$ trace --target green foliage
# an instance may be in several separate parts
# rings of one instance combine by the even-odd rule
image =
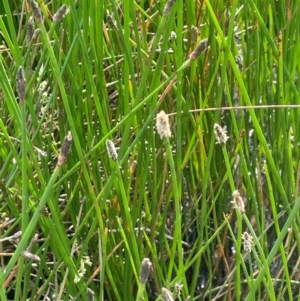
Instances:
[[[91,1],[36,1],[37,8],[24,1],[3,0],[0,4],[0,223],[0,300],[43,300],[46,296],[52,300],[154,300],[158,299],[201,300],[293,300],[299,293],[299,183],[300,142],[299,93],[299,33],[300,11],[297,1],[254,0],[244,1],[159,1],[155,0]],[[156,115],[163,110],[168,114],[172,135],[160,138],[156,130]],[[147,270],[152,266],[150,276],[141,282],[141,263],[145,257]],[[25,100],[22,95],[22,69],[26,80]],[[64,3],[70,11],[64,15],[57,11]],[[73,148],[68,152],[71,135]]]

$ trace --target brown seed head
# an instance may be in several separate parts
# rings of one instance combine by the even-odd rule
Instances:
[[[200,42],[194,51],[189,55],[189,59],[192,61],[196,59],[207,49],[208,45],[208,40],[207,38],[200,41]]]
[[[69,7],[65,4],[63,4],[54,15],[53,18],[53,22],[56,23],[61,21],[65,16],[65,15],[69,13]]]
[[[34,40],[38,39],[38,38],[40,34],[40,29],[38,28],[36,29],[35,30],[33,34],[32,40]]]
[[[26,85],[26,81],[24,75],[23,67],[21,66],[20,66],[17,72],[16,77],[16,83],[17,93],[20,101],[23,102],[25,99]]]
[[[58,154],[58,159],[57,166],[61,166],[65,163],[68,156],[71,150],[72,144],[72,136],[70,130],[65,138],[62,145],[60,152],[59,156]]]
[[[163,15],[164,16],[168,16],[172,8],[176,1],[177,0],[168,0],[164,8]]]
[[[33,37],[34,32],[35,28],[34,20],[32,16],[31,16],[28,21],[27,25],[26,38],[26,44],[29,45]]]
[[[41,11],[36,1],[31,0],[30,3],[31,8],[32,12],[32,13],[34,17],[38,23],[43,23],[43,19],[42,16]]]

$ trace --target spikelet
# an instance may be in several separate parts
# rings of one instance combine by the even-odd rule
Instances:
[[[17,72],[16,77],[16,83],[17,93],[20,101],[23,102],[24,102],[25,98],[26,86],[26,81],[24,75],[23,67],[21,66],[20,66]]]
[[[33,41],[38,39],[38,38],[40,34],[40,29],[38,28],[36,29],[34,30],[36,31],[34,31],[32,39]]]
[[[11,238],[11,239],[18,240],[22,235],[22,231],[16,231],[18,232],[14,233],[12,237]]]
[[[58,156],[57,166],[60,167],[65,163],[69,154],[71,150],[72,144],[72,135],[70,131],[69,131],[67,136],[66,136],[64,140],[61,148],[60,153]]]
[[[43,19],[42,16],[41,11],[36,1],[31,0],[30,3],[31,8],[32,12],[32,13],[34,17],[38,23],[43,23]]]
[[[194,51],[189,55],[189,59],[192,61],[196,59],[207,49],[208,45],[208,40],[207,38],[200,41],[200,42]]]
[[[31,16],[28,21],[27,25],[26,38],[26,44],[29,45],[32,40],[35,28],[34,20],[32,16]]]
[[[141,265],[140,276],[140,280],[142,284],[145,284],[147,281],[149,276],[152,269],[152,264],[149,258],[144,258],[142,261]]]
[[[35,234],[32,239],[26,250],[26,251],[30,252],[36,242],[37,242],[38,238],[38,234]]]
[[[163,287],[162,290],[162,294],[165,301],[174,301],[174,299],[172,293],[167,289]]]
[[[21,257],[22,256],[27,259],[40,262],[41,260],[39,256],[28,251],[24,251],[21,253]]]
[[[253,245],[253,239],[252,235],[246,232],[245,231],[242,235],[242,238],[243,248],[245,252],[250,253],[252,249]]]
[[[177,0],[168,0],[164,8],[163,12],[163,16],[168,16],[172,8],[176,1]]]
[[[89,288],[88,287],[86,291],[88,298],[89,301],[94,301],[94,295],[95,293]]]
[[[80,266],[74,279],[74,283],[79,283],[77,282],[81,281],[84,276],[86,272],[86,265],[91,266],[92,266],[92,263],[89,256],[82,256],[81,260],[80,261]]]
[[[241,198],[240,194],[238,190],[235,190],[233,193],[233,200],[230,202],[234,205],[233,207],[238,210],[241,214],[245,213],[245,204],[242,197]]]
[[[106,146],[109,157],[113,159],[113,161],[117,161],[118,157],[118,153],[117,152],[114,144],[111,140],[107,140],[106,142]]]
[[[222,145],[225,145],[227,140],[228,140],[229,137],[227,135],[226,130],[224,130],[221,126],[216,123],[214,125],[214,131],[216,136],[217,142],[218,143]]]
[[[159,112],[156,117],[156,128],[157,132],[160,136],[161,139],[171,137],[171,133],[168,116],[163,110]]]
[[[63,4],[54,15],[53,18],[53,22],[56,23],[61,21],[65,16],[65,15],[69,13],[69,7],[65,4]]]

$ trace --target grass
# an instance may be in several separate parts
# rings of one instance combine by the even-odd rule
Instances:
[[[0,300],[161,300],[298,300],[300,284],[298,259],[300,250],[299,149],[300,132],[299,113],[299,32],[300,10],[296,1],[239,1],[173,1],[142,0],[138,1],[36,1],[43,20],[34,13],[29,2],[3,0],[0,4],[0,188]],[[162,110],[166,111],[170,123],[171,137],[160,137],[156,130],[156,116]],[[58,21],[52,17],[64,3],[70,11]],[[29,20],[33,14],[37,36],[28,40]],[[19,70],[24,71],[26,95],[20,96]],[[216,124],[220,125],[219,133],[226,129],[227,141],[223,141],[215,134]],[[112,141],[118,156],[110,156],[107,150],[107,140]],[[66,149],[65,138],[73,139],[70,154]],[[142,261],[151,272],[146,280]],[[245,204],[245,212],[238,207]]]

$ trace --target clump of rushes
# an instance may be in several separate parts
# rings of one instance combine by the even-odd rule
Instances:
[[[253,243],[253,238],[250,233],[244,232],[242,235],[243,247],[244,251],[248,253],[250,253],[252,249]]]
[[[63,5],[62,5],[54,15],[53,18],[53,22],[56,23],[61,21],[65,16],[65,15],[69,13],[69,7],[65,4]]]
[[[216,136],[217,142],[218,143],[222,145],[222,146],[226,144],[226,140],[227,141],[229,137],[227,135],[226,130],[224,130],[221,126],[216,123],[214,125],[214,131]]]
[[[140,276],[140,280],[141,284],[145,284],[147,281],[149,276],[152,269],[152,264],[149,258],[144,258],[142,261],[141,265]]]
[[[113,159],[113,161],[117,161],[118,157],[118,153],[117,152],[114,144],[111,140],[107,140],[106,142],[106,146],[109,157]]]
[[[239,211],[239,212],[243,214],[244,212],[245,214],[245,205],[243,200],[238,190],[235,190],[233,193],[233,200],[230,202],[235,206],[233,207]]]
[[[168,16],[172,8],[176,1],[177,0],[168,0],[164,8],[163,14],[164,16]]]
[[[34,34],[35,26],[33,17],[31,16],[28,21],[27,25],[26,38],[26,44],[29,45],[32,40]]]
[[[141,265],[140,274],[140,281],[137,295],[136,300],[138,301],[143,299],[143,293],[145,289],[145,285],[152,270],[152,264],[149,258],[144,258],[142,261]]]
[[[156,117],[156,127],[157,131],[160,136],[161,139],[171,137],[171,133],[168,116],[163,110],[159,112]]]
[[[60,153],[58,156],[57,166],[60,167],[65,163],[68,156],[70,152],[72,144],[72,136],[70,130],[64,140],[61,148]]]
[[[200,41],[200,42],[194,51],[189,55],[189,59],[192,61],[196,59],[207,49],[208,45],[208,40],[207,38]]]
[[[16,77],[17,93],[20,101],[23,102],[25,101],[26,83],[25,77],[24,75],[24,71],[22,66],[20,66],[17,72]]]
[[[43,21],[43,20],[42,16],[41,11],[36,1],[31,0],[30,2],[30,6],[31,6],[32,13],[34,17],[38,23],[42,23]]]

